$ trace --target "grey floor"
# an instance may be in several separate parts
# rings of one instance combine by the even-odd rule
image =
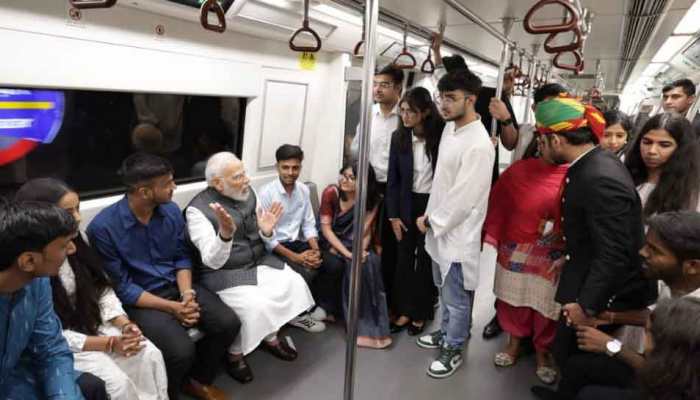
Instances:
[[[417,348],[413,338],[403,333],[396,336],[394,343],[389,350],[376,350],[358,349],[355,392],[355,399],[362,400],[389,399],[413,400],[492,399],[534,399],[528,389],[539,382],[534,374],[534,356],[520,359],[514,367],[498,370],[493,364],[493,356],[504,344],[507,335],[485,342],[481,336],[482,329],[494,313],[492,288],[494,268],[494,254],[483,254],[482,259],[480,286],[476,295],[472,336],[465,354],[465,364],[451,377],[439,381],[426,376],[426,370],[436,351]],[[299,358],[291,363],[281,361],[262,351],[256,351],[247,358],[256,380],[243,386],[222,372],[215,384],[231,395],[231,399],[290,400],[334,400],[343,398],[345,351],[344,328],[338,324],[329,326],[328,331],[318,334],[310,334],[295,328],[284,328],[281,333],[292,337],[299,352]]]

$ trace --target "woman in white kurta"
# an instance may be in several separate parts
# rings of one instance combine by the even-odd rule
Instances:
[[[74,240],[76,252],[68,257],[59,270],[59,276],[51,279],[54,307],[64,327],[63,334],[74,354],[75,369],[95,375],[105,381],[107,391],[113,400],[158,400],[167,399],[167,379],[164,361],[161,352],[151,342],[144,338],[138,326],[129,320],[106,275],[102,269],[99,257],[95,254],[82,236],[78,235]],[[49,178],[41,178],[27,182],[17,193],[17,200],[24,201],[28,200],[51,202],[71,213],[80,222],[78,195],[61,181]]]

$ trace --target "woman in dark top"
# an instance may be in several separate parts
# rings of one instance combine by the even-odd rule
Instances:
[[[409,335],[417,335],[423,331],[425,321],[433,317],[435,289],[432,277],[431,260],[424,247],[425,235],[420,233],[415,223],[416,219],[424,214],[432,184],[433,172],[437,159],[440,140],[445,123],[440,116],[428,90],[420,86],[407,92],[399,103],[401,117],[399,129],[393,134],[390,149],[386,202],[387,215],[390,220],[398,245],[398,254],[392,301],[392,309],[398,317],[391,329],[394,334],[408,327]]]
[[[392,342],[389,332],[389,321],[386,295],[383,284],[380,258],[370,247],[377,218],[379,201],[373,169],[370,166],[367,187],[367,203],[362,240],[363,246],[363,255],[358,325],[358,346],[381,349],[389,346]],[[342,310],[347,318],[353,239],[353,221],[357,187],[356,180],[356,164],[347,164],[341,169],[338,185],[329,185],[323,192],[320,210],[323,254],[324,263],[342,264],[345,269],[345,275],[341,289],[334,294],[339,297],[342,292]]]

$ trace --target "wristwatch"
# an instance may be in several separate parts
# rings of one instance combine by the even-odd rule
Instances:
[[[508,126],[513,124],[513,122],[512,118],[509,118],[502,121],[501,122],[502,125],[504,126]]]
[[[431,226],[429,220],[429,216],[428,218],[427,214],[424,220],[424,225],[427,227],[425,228],[430,228]]]
[[[612,340],[606,343],[606,354],[610,357],[615,357],[620,352],[622,348],[622,344],[619,340],[615,339]]]

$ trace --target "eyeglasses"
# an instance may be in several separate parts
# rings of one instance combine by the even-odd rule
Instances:
[[[356,179],[356,177],[352,175],[345,175],[341,174],[339,179],[350,182],[354,182]]]
[[[376,88],[376,87],[380,87],[384,89],[388,89],[393,87],[394,83],[393,82],[383,81],[374,81],[373,83],[373,87]]]
[[[440,94],[436,94],[434,101],[435,101],[436,105],[440,106],[441,105],[452,105],[460,101],[467,99],[467,97],[462,97],[458,99],[450,97],[447,97]]]

